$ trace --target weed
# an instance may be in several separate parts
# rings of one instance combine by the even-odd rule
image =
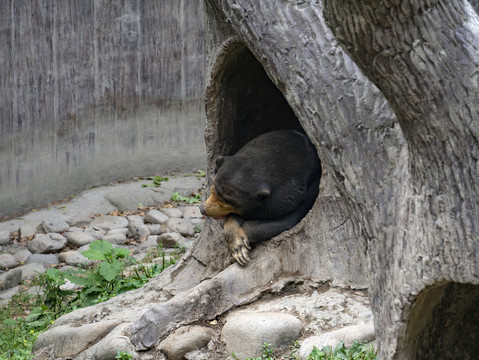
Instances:
[[[152,184],[142,184],[142,187],[159,187],[163,181],[168,181],[169,179],[165,177],[159,176],[155,176],[153,177],[148,177],[147,180],[152,180]]]
[[[181,195],[177,192],[176,192],[172,194],[171,199],[172,201],[179,202],[186,202],[190,204],[195,203],[199,203],[201,200],[201,195],[197,193],[196,193],[191,196],[183,196]]]
[[[117,351],[117,355],[116,355],[115,359],[125,360],[129,360],[134,358],[133,357],[130,353],[121,351]]]
[[[366,345],[356,342],[349,348],[345,347],[343,342],[340,342],[334,349],[330,346],[325,346],[320,350],[315,346],[306,360],[377,360],[377,352],[372,345]],[[270,348],[271,344],[263,343],[263,353],[261,357],[244,359],[247,360],[293,360],[298,359],[296,353],[300,346],[299,342],[295,342],[292,347],[291,351],[286,355],[281,356],[281,358],[275,356],[275,352]],[[234,360],[240,360],[235,354],[231,354]]]

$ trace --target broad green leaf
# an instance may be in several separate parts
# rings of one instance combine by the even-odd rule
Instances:
[[[90,249],[83,252],[81,254],[90,260],[98,260],[105,261],[106,259],[105,254],[102,252],[98,250],[94,249]]]
[[[130,250],[126,248],[117,248],[113,249],[113,254],[115,258],[124,258],[130,255]]]
[[[110,255],[113,249],[113,245],[110,242],[102,240],[96,240],[92,242],[89,247],[92,250],[96,250],[106,255]]]
[[[121,271],[123,267],[123,266],[120,262],[116,261],[115,260],[112,264],[104,262],[100,264],[99,268],[99,272],[100,274],[106,281],[111,282]]]

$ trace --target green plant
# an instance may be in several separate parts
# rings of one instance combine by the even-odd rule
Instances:
[[[199,203],[201,200],[201,195],[197,193],[196,193],[189,197],[180,195],[178,192],[176,192],[172,194],[171,199],[172,201],[179,202],[186,202],[190,204],[195,203]]]
[[[307,359],[310,360],[337,360],[341,359],[352,360],[377,360],[377,353],[372,345],[366,345],[356,342],[349,348],[345,347],[343,342],[341,341],[334,349],[330,346],[326,346],[319,350],[318,348],[314,347],[311,353]]]
[[[133,359],[133,357],[130,353],[121,351],[117,351],[117,355],[116,355],[115,359],[126,360]]]
[[[199,178],[205,178],[206,176],[206,172],[202,170],[197,170],[195,174],[196,177]]]
[[[247,360],[278,360],[280,359],[275,356],[275,351],[271,349],[271,344],[265,343],[264,343],[262,347],[262,357],[250,358],[244,359]],[[299,342],[297,341],[296,341],[291,348],[290,352],[287,354],[281,357],[282,360],[296,360],[297,358],[296,353],[300,346]],[[237,356],[234,354],[232,354],[233,359],[238,360],[239,360]]]
[[[170,179],[165,177],[159,176],[155,176],[153,177],[148,177],[147,180],[152,180],[152,184],[142,184],[142,187],[150,187],[148,186],[155,187],[159,187],[163,181],[167,181]]]

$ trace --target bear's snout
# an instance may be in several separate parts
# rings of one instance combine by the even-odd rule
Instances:
[[[199,207],[200,212],[201,214],[206,216],[205,209],[203,204],[202,203]]]

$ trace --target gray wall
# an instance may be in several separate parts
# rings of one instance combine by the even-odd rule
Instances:
[[[79,0],[1,0],[0,8],[0,217],[20,213],[87,188],[114,180],[152,174],[173,169],[189,170],[205,167],[205,156],[203,132],[205,119],[203,101],[205,56],[204,51],[204,6],[201,0],[98,0],[93,1]]]

